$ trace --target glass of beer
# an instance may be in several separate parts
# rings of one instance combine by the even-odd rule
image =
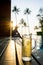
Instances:
[[[32,40],[30,35],[23,35],[22,38],[22,60],[25,61],[31,61],[31,57],[32,47]]]

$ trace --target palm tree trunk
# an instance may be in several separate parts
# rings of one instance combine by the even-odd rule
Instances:
[[[17,27],[17,16],[15,11],[15,15],[16,25]]]
[[[27,15],[27,21],[28,31],[30,35],[30,30],[28,18],[28,13]]]

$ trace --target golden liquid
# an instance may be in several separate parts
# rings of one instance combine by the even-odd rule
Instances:
[[[31,57],[32,46],[31,42],[32,43],[31,41],[33,41],[29,38],[23,38],[22,43],[22,57]]]

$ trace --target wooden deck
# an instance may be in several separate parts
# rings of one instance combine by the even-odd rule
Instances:
[[[33,58],[32,56],[32,61],[30,62],[23,62],[22,59],[22,48],[21,39],[15,38],[17,39],[8,40],[9,42],[8,46],[2,56],[0,60],[0,65],[38,65],[38,64]]]

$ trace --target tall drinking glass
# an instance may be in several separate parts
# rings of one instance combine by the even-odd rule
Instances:
[[[30,35],[23,35],[22,38],[22,60],[25,61],[30,61],[31,59],[32,46],[32,40]]]

